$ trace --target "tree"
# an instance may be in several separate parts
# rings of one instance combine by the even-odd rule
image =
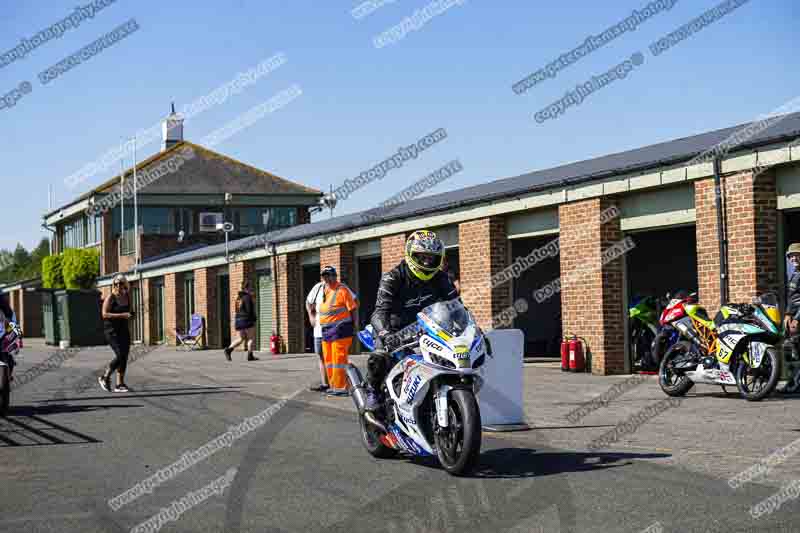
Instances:
[[[13,253],[6,250],[0,250],[0,283],[9,283],[22,280],[35,278],[41,275],[42,267],[42,260],[49,255],[49,239],[43,238],[30,254],[21,244],[18,244]]]
[[[60,255],[51,256],[45,257],[42,262],[42,283],[44,288],[51,288],[56,289],[65,287],[62,270],[62,256]]]

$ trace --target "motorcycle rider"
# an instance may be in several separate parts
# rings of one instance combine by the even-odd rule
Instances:
[[[16,325],[16,316],[8,301],[8,295],[5,293],[0,293],[0,311],[6,322],[9,322]],[[10,362],[9,367],[11,373],[13,373],[14,365],[14,357],[9,357]],[[0,354],[1,357],[5,355]]]
[[[445,254],[443,242],[431,231],[421,230],[413,233],[406,241],[404,259],[393,269],[382,276],[379,287],[374,311],[370,321],[375,331],[375,351],[370,355],[367,365],[366,410],[375,412],[381,405],[383,399],[380,394],[382,382],[396,362],[391,355],[392,351],[403,344],[409,338],[401,330],[415,323],[417,313],[424,308],[437,302],[450,300],[458,297],[456,289],[448,276],[442,269]]]
[[[798,345],[797,339],[798,329],[798,320],[800,320],[800,243],[795,243],[789,246],[786,256],[794,270],[789,280],[787,287],[787,292],[786,307],[784,319],[784,325],[786,333],[787,341],[793,343],[797,349]],[[792,393],[797,392],[800,387],[800,367],[798,367],[785,387],[778,392],[787,393]]]

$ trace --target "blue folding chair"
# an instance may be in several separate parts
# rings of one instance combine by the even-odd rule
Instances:
[[[176,330],[176,338],[179,344],[178,345],[179,348],[183,347],[184,349],[193,350],[197,348],[201,348],[201,342],[203,338],[204,328],[204,322],[202,316],[195,314],[191,316],[189,331],[186,334],[182,334]]]

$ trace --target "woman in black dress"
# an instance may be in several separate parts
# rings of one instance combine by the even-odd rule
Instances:
[[[117,371],[117,383],[114,392],[130,392],[124,380],[131,342],[128,322],[132,315],[130,311],[129,284],[124,275],[117,275],[112,282],[112,293],[103,301],[102,316],[104,323],[104,330],[105,336],[115,355],[104,374],[98,378],[100,386],[107,392],[111,392],[111,374]]]
[[[248,280],[243,280],[240,291],[237,296],[235,308],[235,321],[234,325],[235,329],[241,337],[224,350],[227,361],[231,361],[231,353],[240,345],[245,342],[245,348],[248,353],[247,361],[256,361],[259,359],[253,356],[253,351],[255,340],[255,328],[256,320],[255,305]]]

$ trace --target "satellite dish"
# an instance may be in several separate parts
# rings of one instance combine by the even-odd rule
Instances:
[[[321,200],[321,204],[325,207],[330,209],[334,209],[336,207],[337,203],[336,195],[334,193],[330,193],[323,196]]]

